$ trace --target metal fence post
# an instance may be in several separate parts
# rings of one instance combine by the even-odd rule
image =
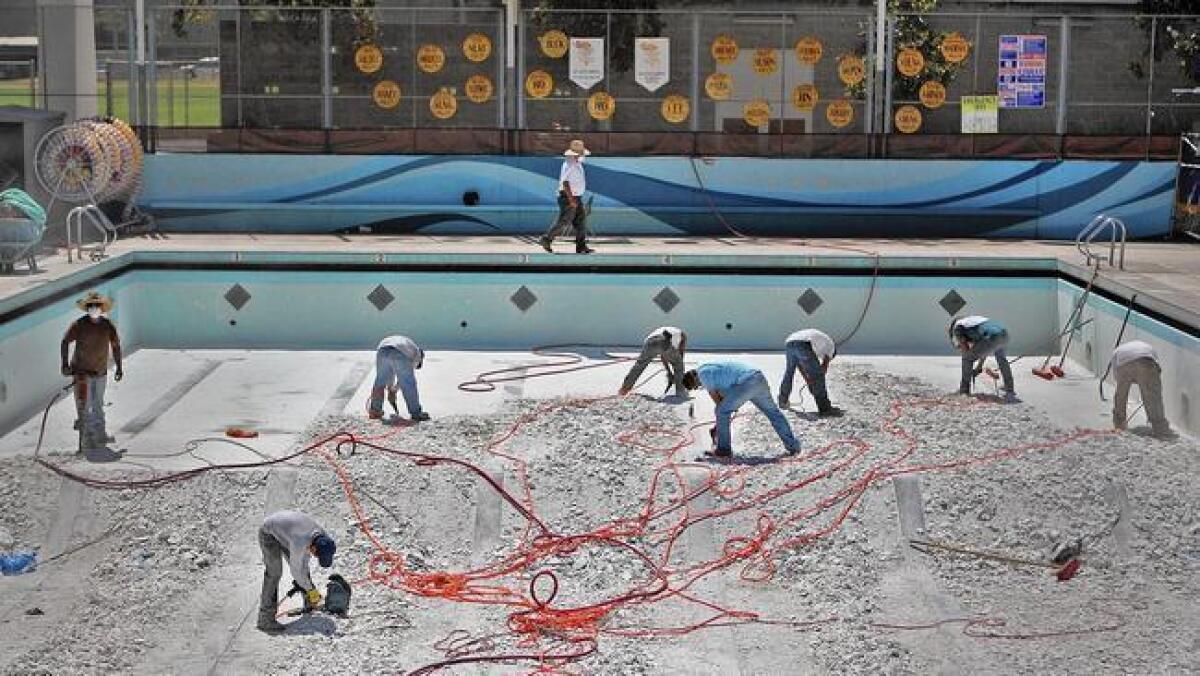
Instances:
[[[183,84],[184,96],[183,105],[184,127],[190,127],[190,79],[195,75],[195,64],[192,64],[192,69],[188,73],[190,74],[183,77]]]
[[[147,37],[147,51],[148,59],[145,64],[145,74],[146,90],[145,95],[148,113],[146,121],[147,126],[157,126],[158,122],[157,113],[158,100],[157,73],[156,31],[148,28],[143,32]]]
[[[110,60],[105,60],[105,115],[109,117],[113,117],[113,98],[112,75],[112,64]]]
[[[516,127],[519,131],[526,127],[526,105],[524,83],[526,75],[526,52],[525,48],[526,42],[526,16],[524,11],[518,7],[517,16],[517,42],[515,49],[517,60],[517,71],[513,90],[517,100],[517,122]]]
[[[332,84],[332,66],[331,62],[332,52],[331,17],[329,8],[323,8],[320,15],[321,29],[321,84],[322,98],[322,128],[327,129],[333,128]]]
[[[886,134],[891,132],[892,118],[891,110],[893,103],[893,62],[895,24],[895,17],[890,16],[885,19],[887,25],[884,56],[884,77],[883,108],[880,112],[882,117],[881,132]]]
[[[866,40],[866,69],[863,93],[864,97],[864,116],[863,133],[868,134],[875,133],[878,126],[876,109],[879,92],[878,88],[880,79],[878,75],[879,69],[876,64],[876,55],[875,40]],[[876,20],[873,16],[867,16],[868,35],[874,35]]]
[[[168,127],[175,127],[175,122],[174,118],[175,96],[174,97],[175,90],[174,86],[175,80],[175,69],[173,64],[167,66],[167,78],[168,82],[167,93],[167,107]]]
[[[700,87],[699,81],[700,75],[700,44],[701,22],[700,13],[692,13],[691,59],[692,67],[690,93],[692,104],[692,113],[690,123],[690,131],[695,132],[700,130],[699,119],[701,110]]]
[[[1157,17],[1151,17],[1150,34],[1150,47],[1149,70],[1147,90],[1147,102],[1146,123],[1145,132],[1147,136],[1152,135],[1154,113],[1153,108],[1153,92],[1155,69],[1155,57],[1157,26]]]
[[[126,55],[126,60],[128,68],[127,79],[127,96],[129,123],[135,127],[139,127],[143,124],[139,106],[139,94],[138,89],[139,85],[138,72],[135,55],[135,42],[138,38],[138,33],[136,29],[136,16],[133,10],[126,10],[127,21],[128,43],[129,48]]]
[[[29,72],[30,107],[37,107],[37,83],[39,78],[37,76],[37,59],[28,59]]]
[[[1056,134],[1061,136],[1066,133],[1067,111],[1069,79],[1069,68],[1071,32],[1070,17],[1063,15],[1060,20],[1060,54],[1056,125]]]

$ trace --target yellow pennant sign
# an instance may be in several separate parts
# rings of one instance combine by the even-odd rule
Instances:
[[[372,98],[374,102],[379,108],[386,109],[391,109],[395,108],[399,105],[401,98],[401,91],[399,85],[395,82],[391,80],[382,80],[375,85],[372,91]]]
[[[803,64],[814,65],[819,62],[823,55],[823,46],[820,40],[815,37],[808,36],[800,39],[795,46],[795,54],[798,61]]]
[[[688,98],[680,95],[669,95],[663,101],[661,105],[661,114],[664,119],[669,122],[675,124],[681,123],[689,117],[690,111],[690,102]]]
[[[705,89],[710,99],[717,101],[722,101],[727,100],[731,97],[732,91],[732,76],[727,73],[713,73],[706,78],[705,85]]]
[[[760,48],[755,50],[753,58],[753,67],[756,73],[760,75],[767,75],[775,73],[778,69],[778,61],[775,50],[768,48]]]
[[[372,74],[379,71],[383,63],[383,53],[375,44],[366,44],[357,48],[354,55],[355,65],[358,70],[365,74]]]
[[[561,58],[568,53],[569,45],[569,41],[568,37],[564,32],[554,29],[544,33],[538,38],[541,51],[546,56],[552,58]]]
[[[904,105],[897,109],[894,118],[896,128],[903,133],[914,133],[920,128],[922,121],[922,115],[919,109],[912,105]]]
[[[470,77],[466,82],[464,87],[466,96],[472,103],[485,103],[491,99],[494,91],[494,87],[492,81],[487,76],[478,74]]]
[[[829,103],[826,109],[826,118],[830,125],[836,128],[842,128],[847,126],[853,121],[854,115],[853,105],[847,99],[839,99]]]
[[[945,103],[947,96],[947,92],[945,86],[940,82],[933,79],[922,84],[919,93],[919,97],[922,104],[928,108],[933,109],[939,108]]]
[[[534,70],[529,73],[526,78],[525,85],[526,91],[531,98],[545,98],[552,92],[554,85],[553,77],[547,72],[542,70]]]
[[[814,109],[819,99],[819,94],[817,89],[814,85],[805,83],[797,86],[792,90],[792,95],[791,100],[794,107],[798,110],[807,112]]]
[[[440,46],[432,44],[424,44],[419,47],[417,54],[417,62],[420,69],[427,73],[436,73],[442,70],[445,64],[446,59],[444,51]]]
[[[492,41],[487,35],[476,32],[468,35],[464,40],[462,44],[463,55],[470,61],[477,63],[482,62],[488,59],[492,51]]]
[[[897,56],[896,62],[898,71],[902,74],[909,77],[914,77],[920,74],[924,69],[925,65],[925,61],[924,57],[920,51],[914,48],[906,48],[901,50]]]
[[[444,88],[435,93],[430,99],[429,106],[432,115],[439,119],[448,119],[454,116],[457,110],[457,101],[456,97]]]
[[[951,63],[960,63],[965,60],[969,56],[970,48],[970,43],[960,34],[956,32],[945,36],[940,46],[940,50],[946,60]]]
[[[739,50],[738,44],[732,37],[723,34],[717,36],[713,41],[711,47],[711,55],[718,64],[727,65],[733,63],[737,58]]]
[[[763,99],[756,99],[746,103],[743,108],[743,116],[746,123],[753,127],[761,127],[769,122],[771,114],[770,103]]]
[[[588,100],[588,110],[589,114],[593,119],[601,121],[607,120],[611,118],[615,111],[615,99],[606,92],[598,91],[591,95]]]
[[[838,61],[837,67],[838,71],[838,76],[842,83],[849,86],[853,86],[858,84],[864,80],[866,72],[865,64],[862,58],[853,54],[849,54],[841,57]]]

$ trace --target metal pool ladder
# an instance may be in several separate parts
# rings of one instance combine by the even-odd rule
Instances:
[[[103,212],[93,203],[72,208],[66,217],[66,229],[68,262],[75,260],[82,260],[85,250],[94,262],[106,257],[106,247],[116,240],[116,230]],[[83,245],[83,227],[85,222],[100,235],[100,240],[92,244]]]
[[[1080,231],[1076,238],[1077,249],[1085,256],[1087,266],[1099,265],[1104,259],[1103,255],[1096,254],[1091,251],[1091,246],[1095,239],[1108,229],[1109,235],[1109,250],[1107,258],[1110,266],[1116,265],[1119,269],[1124,270],[1125,251],[1127,236],[1127,229],[1124,223],[1118,218],[1099,214],[1091,222]],[[1119,238],[1119,259],[1118,256],[1118,236]]]

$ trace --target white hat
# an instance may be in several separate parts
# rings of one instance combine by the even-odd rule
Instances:
[[[585,146],[583,141],[579,139],[575,139],[570,142],[568,149],[564,151],[563,156],[587,156],[592,154]]]

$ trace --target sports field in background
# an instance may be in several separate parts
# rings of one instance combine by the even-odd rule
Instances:
[[[161,76],[157,84],[157,121],[159,126],[172,126],[213,127],[220,126],[220,104],[218,79],[211,77],[199,77],[190,79],[185,86],[183,76],[177,76],[172,83]],[[112,109],[108,110],[106,84],[104,80],[98,81],[97,88],[98,113],[102,115],[112,115],[125,120],[129,119],[128,81],[113,78],[112,83]],[[29,78],[0,80],[0,105],[14,105],[29,106],[34,105]]]

